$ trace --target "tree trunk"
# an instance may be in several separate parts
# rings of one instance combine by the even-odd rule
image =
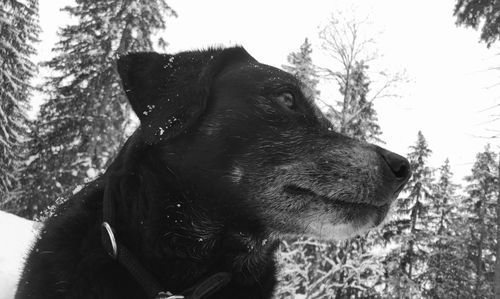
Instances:
[[[483,273],[482,264],[483,260],[482,256],[483,250],[483,246],[485,235],[484,211],[484,207],[480,207],[479,217],[481,220],[480,234],[477,245],[478,247],[476,261],[475,265],[476,269],[475,293],[474,298],[476,299],[480,299],[482,298],[481,293],[481,287],[483,280]]]
[[[346,122],[348,118],[348,113],[349,113],[348,109],[350,104],[351,97],[350,90],[350,81],[351,63],[347,64],[345,82],[344,94],[342,111],[341,116],[341,121],[340,132],[341,134],[345,134],[347,133],[347,129]]]
[[[497,244],[496,257],[495,272],[494,287],[495,299],[500,299],[500,154],[499,157],[498,178],[498,183],[497,181],[498,186],[497,205]]]

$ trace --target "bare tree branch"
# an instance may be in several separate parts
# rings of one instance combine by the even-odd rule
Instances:
[[[399,82],[404,80],[402,74],[390,75],[383,72],[379,72],[382,77],[382,85],[374,91],[369,92],[370,98],[363,104],[359,107],[351,107],[352,85],[353,76],[352,71],[356,63],[366,63],[376,59],[378,54],[370,48],[376,43],[373,38],[364,38],[362,32],[367,19],[361,21],[357,20],[343,18],[341,12],[335,15],[332,15],[329,21],[322,29],[319,34],[322,49],[328,56],[332,58],[333,66],[326,67],[322,66],[317,66],[318,74],[328,80],[335,80],[341,89],[343,97],[340,109],[336,109],[331,105],[327,105],[340,120],[340,131],[344,133],[345,128],[359,117],[366,108],[372,105],[375,100],[385,98],[397,97],[397,95],[389,91]]]

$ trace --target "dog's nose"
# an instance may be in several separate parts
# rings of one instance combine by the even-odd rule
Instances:
[[[381,149],[380,153],[383,158],[397,180],[401,181],[405,181],[409,178],[411,174],[411,170],[410,165],[407,159],[399,155],[389,151]]]

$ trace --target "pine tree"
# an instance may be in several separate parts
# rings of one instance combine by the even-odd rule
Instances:
[[[16,212],[20,209],[17,199],[21,194],[20,181],[26,158],[24,148],[28,138],[29,121],[26,115],[34,89],[31,82],[37,71],[36,65],[31,61],[31,57],[36,54],[33,44],[37,41],[39,32],[38,17],[38,0],[23,1],[11,0],[0,0],[0,140],[0,209]]]
[[[369,65],[378,57],[372,47],[375,42],[373,38],[366,38],[365,30],[366,22],[344,17],[342,11],[337,11],[326,25],[320,30],[319,35],[321,42],[321,47],[325,54],[331,58],[327,67],[318,66],[319,73],[326,79],[334,80],[339,88],[340,94],[337,101],[332,104],[323,103],[328,107],[327,115],[333,122],[337,131],[363,140],[378,141],[381,133],[377,123],[377,119],[373,104],[378,99],[394,97],[390,90],[398,83],[405,79],[402,75],[383,71],[377,72],[378,76],[370,79],[368,75]],[[375,78],[374,83],[370,80]],[[372,77],[376,74],[372,72]],[[364,129],[357,132],[360,128]]]
[[[468,218],[470,213],[465,208],[465,199],[462,195],[454,198],[452,205],[454,207],[449,215],[448,234],[441,234],[429,239],[430,254],[427,266],[426,275],[420,284],[427,288],[423,293],[429,298],[448,298],[463,299],[474,298],[474,282],[471,278],[471,275],[474,271],[474,266],[468,253],[469,249],[468,241],[470,233],[469,230],[470,223]]]
[[[429,233],[426,226],[430,219],[428,212],[431,198],[433,198],[432,189],[432,171],[427,165],[427,160],[431,153],[423,134],[419,130],[416,144],[410,147],[411,151],[408,156],[413,174],[403,191],[406,196],[398,200],[397,205],[397,216],[395,220],[389,224],[383,235],[400,245],[387,256],[385,264],[390,265],[387,270],[388,288],[390,293],[396,298],[404,298],[414,296],[421,297],[420,281],[423,277],[423,270],[428,257],[427,247],[429,238]]]
[[[472,168],[472,173],[465,178],[468,183],[466,190],[468,194],[464,202],[468,212],[468,226],[469,232],[467,241],[468,249],[468,256],[473,265],[473,269],[470,282],[473,285],[472,298],[489,298],[493,296],[493,283],[495,260],[495,250],[497,245],[496,234],[496,222],[497,218],[496,211],[497,198],[499,190],[497,186],[498,182],[498,165],[496,161],[497,157],[495,153],[491,151],[489,144],[483,152],[477,154],[475,163]]]
[[[457,24],[467,27],[471,27],[475,29],[481,28],[480,41],[485,42],[488,48],[500,39],[500,23],[499,4],[498,0],[457,0],[454,11],[454,14],[457,18]],[[498,246],[496,256],[495,280],[494,284],[495,286],[494,294],[496,298],[500,298],[500,246]],[[500,217],[497,221],[497,242],[500,242]],[[497,200],[497,211],[500,215],[500,194]],[[500,184],[500,172],[496,175]],[[498,120],[495,115],[494,121]],[[494,107],[498,108],[499,104]],[[498,187],[500,191],[500,185]]]
[[[378,138],[382,134],[378,121],[377,115],[372,102],[367,100],[367,95],[369,91],[370,80],[366,74],[368,67],[363,61],[356,61],[350,71],[343,74],[344,78],[343,83],[340,87],[340,92],[344,97],[345,102],[341,103],[342,110],[337,114],[338,116],[335,121],[338,125],[342,133],[351,137],[364,141],[382,141]]]
[[[495,266],[494,283],[493,281],[494,287],[494,295],[496,298],[500,298],[500,155],[499,157],[497,166],[497,193],[496,216],[496,225],[497,235],[496,240],[497,244],[496,249],[496,259]]]
[[[318,98],[320,93],[317,87],[319,81],[317,77],[316,69],[312,61],[312,47],[307,38],[301,46],[299,52],[293,52],[288,55],[287,60],[290,65],[283,65],[282,68],[286,71],[294,75],[302,82],[306,85],[312,90],[314,98]]]
[[[434,186],[433,195],[433,200],[430,205],[428,221],[426,229],[436,233],[429,236],[429,247],[430,251],[425,273],[423,276],[423,285],[427,286],[425,292],[426,297],[435,299],[448,297],[464,284],[462,283],[466,278],[466,265],[458,261],[467,259],[463,255],[463,230],[462,216],[458,208],[460,203],[460,199],[455,193],[458,186],[452,182],[452,173],[448,158],[439,169],[440,174],[437,182]]]
[[[120,55],[129,52],[153,50],[153,34],[165,28],[165,16],[175,16],[175,12],[162,0],[141,1],[125,0],[114,1],[110,0],[97,1],[87,0],[78,0],[75,5],[63,8],[77,22],[61,29],[59,41],[54,50],[59,54],[46,64],[56,74],[47,81],[45,91],[51,98],[41,106],[39,121],[35,134],[39,143],[33,146],[33,159],[28,171],[37,173],[32,177],[33,181],[27,183],[32,191],[22,199],[31,206],[25,210],[32,216],[53,203],[56,197],[72,190],[100,172],[114,155],[125,138],[127,125],[130,118],[130,113],[115,67],[116,58]]]
[[[308,298],[378,298],[377,292],[374,288],[377,278],[375,274],[381,271],[382,258],[366,250],[373,246],[371,237],[363,241],[359,239],[340,242],[323,242],[310,238],[303,238],[298,240],[286,240],[282,242],[279,258],[282,270],[280,272],[280,284],[277,289],[276,298],[293,298],[297,295],[302,295]]]
[[[454,14],[457,18],[457,24],[474,28],[481,27],[481,33],[480,40],[486,43],[488,47],[489,47],[500,38],[500,17],[498,5],[499,5],[497,0],[457,0],[454,10]]]

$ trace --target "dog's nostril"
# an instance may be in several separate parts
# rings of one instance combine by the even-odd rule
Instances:
[[[400,180],[406,179],[409,177],[411,170],[410,172],[410,167],[409,163],[407,159],[401,156],[394,153],[387,151],[382,152],[382,156],[389,167],[397,179],[402,179]]]
[[[409,167],[408,167],[405,165],[401,165],[400,164],[399,169],[396,170],[391,168],[396,176],[396,177],[400,178],[404,178],[408,175],[409,171]]]

